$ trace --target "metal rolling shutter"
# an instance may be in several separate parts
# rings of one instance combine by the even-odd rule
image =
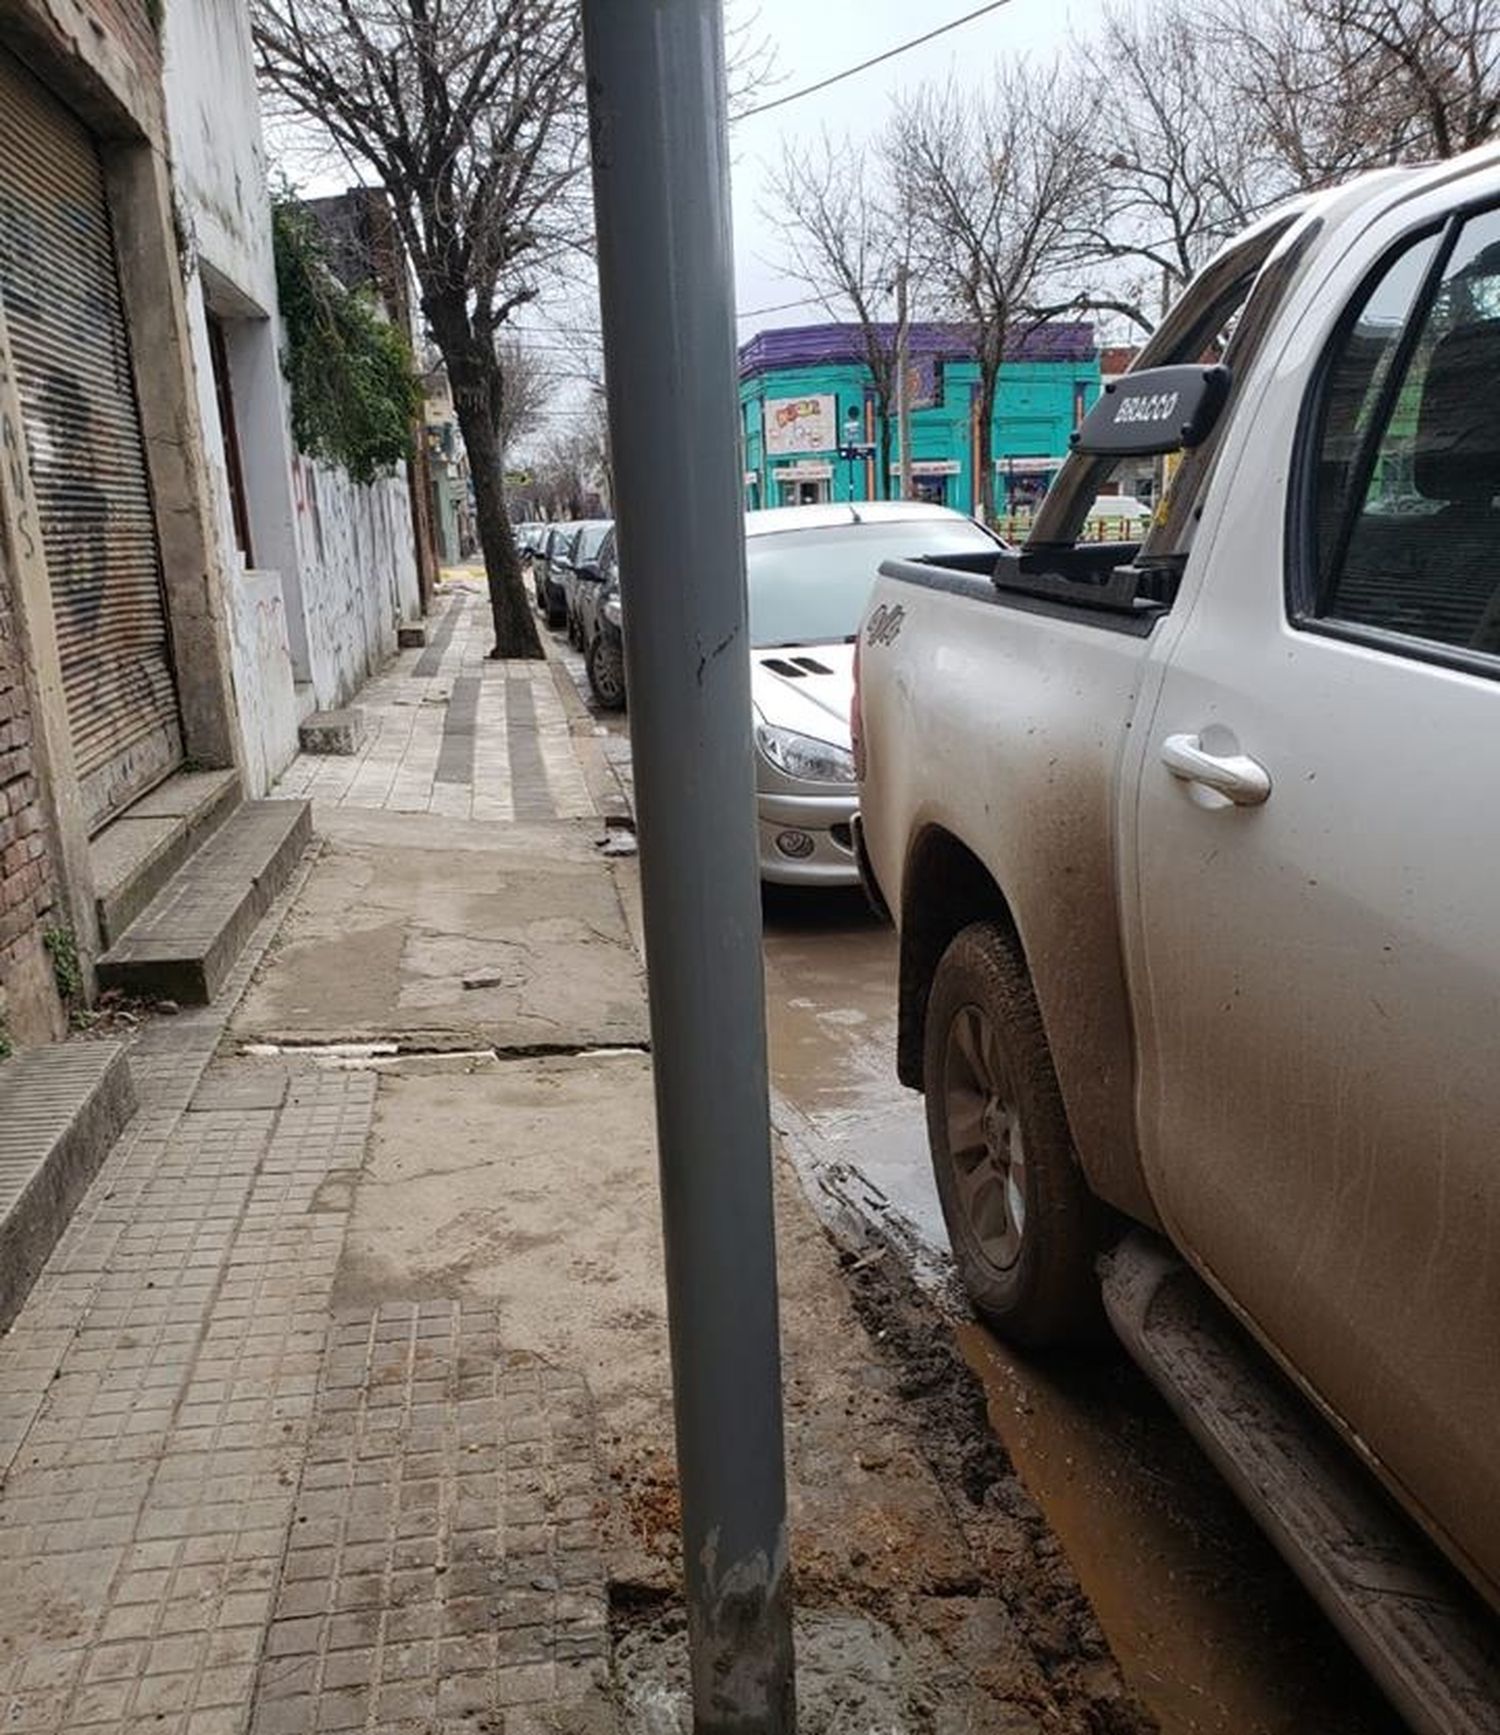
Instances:
[[[0,294],[8,325],[54,607],[74,755],[90,822],[95,827],[182,759],[182,744],[155,525],[101,164],[91,137],[78,121],[10,56],[0,50]]]

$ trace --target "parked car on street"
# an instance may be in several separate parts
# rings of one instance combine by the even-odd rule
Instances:
[[[565,577],[569,551],[579,526],[576,522],[566,521],[552,525],[533,562],[534,582],[538,612],[544,616],[549,627],[560,627],[567,623]]]
[[[578,587],[578,622],[587,678],[594,699],[604,711],[624,710],[626,696],[619,564],[616,539],[612,531],[600,552],[597,562],[600,577],[597,582],[582,581]]]
[[[1139,540],[1149,525],[1152,510],[1137,497],[1130,495],[1101,495],[1095,499],[1089,511],[1084,532],[1084,537]]]
[[[767,509],[746,514],[746,553],[761,878],[776,884],[858,885],[851,826],[857,803],[849,735],[853,642],[862,606],[882,559],[921,552],[992,558],[1005,546],[970,518],[945,508],[914,501]],[[611,535],[604,552],[601,584],[580,586],[580,627],[590,688],[601,709],[620,710],[626,705],[621,579],[616,541]]]
[[[570,550],[563,580],[568,638],[578,649],[583,647],[579,613],[581,595],[586,588],[602,581],[601,556],[613,537],[613,520],[592,520],[580,524]]]
[[[1036,1350],[1091,1340],[1105,1315],[1419,1731],[1500,1729],[1500,903],[1500,150],[1425,169],[1384,171],[1277,209],[1214,258],[1090,414],[1019,552],[885,563],[858,645],[856,738],[865,878],[900,926],[898,1073],[925,1094],[930,1152],[956,1262],[977,1308],[1007,1337]],[[1139,544],[1080,544],[1089,509],[1117,461],[1183,450],[1170,492]],[[1222,366],[1200,361],[1223,333]]]
[[[857,803],[849,729],[854,641],[866,599],[882,560],[921,554],[993,558],[1002,545],[975,521],[947,508],[915,502],[876,502],[767,509],[746,514],[746,552],[761,878],[772,883],[838,885],[859,883],[851,827]]]

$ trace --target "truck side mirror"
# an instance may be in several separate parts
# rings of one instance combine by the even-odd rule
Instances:
[[[1226,403],[1231,382],[1231,371],[1225,366],[1180,365],[1141,370],[1110,382],[1077,431],[1069,437],[1075,451],[1101,457],[1149,456],[1187,450],[1203,444]]]

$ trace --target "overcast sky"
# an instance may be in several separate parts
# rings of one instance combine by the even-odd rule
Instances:
[[[784,140],[816,139],[823,127],[836,136],[869,137],[882,130],[894,98],[928,81],[981,85],[1002,61],[1022,56],[1049,60],[1066,42],[1071,28],[1087,34],[1103,12],[1101,0],[1009,0],[1008,4],[933,41],[807,98],[738,122],[734,129],[734,209],[738,307],[744,312],[783,303],[807,292],[784,272],[786,237],[766,211],[768,169],[779,161]],[[759,12],[759,30],[775,47],[779,81],[760,96],[761,102],[782,96],[973,10],[976,0],[769,0],[742,0],[731,8],[731,17]],[[820,320],[823,312],[814,307],[741,320],[741,338],[766,325]]]
[[[1021,56],[1047,61],[1065,46],[1071,33],[1091,34],[1102,17],[1104,0],[1010,0],[998,10],[818,93],[736,122],[732,134],[736,289],[741,341],[763,328],[821,321],[827,316],[819,305],[783,306],[806,298],[806,286],[787,273],[787,233],[770,208],[769,172],[780,159],[784,141],[814,140],[824,128],[835,137],[870,138],[884,127],[894,100],[929,81],[982,85],[1002,62]],[[979,0],[781,0],[728,0],[729,19],[757,17],[754,33],[774,49],[775,82],[757,95],[757,103],[780,98],[972,11]],[[526,341],[566,374],[573,365],[565,352],[577,333],[598,324],[591,284],[581,295],[537,307],[525,317]],[[551,433],[582,417],[583,386],[564,378],[554,398],[550,427],[527,444],[542,445]]]

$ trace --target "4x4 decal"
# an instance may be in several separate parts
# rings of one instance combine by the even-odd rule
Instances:
[[[894,643],[901,631],[908,613],[903,605],[880,604],[872,614],[865,630],[865,642],[871,646],[888,646]]]

